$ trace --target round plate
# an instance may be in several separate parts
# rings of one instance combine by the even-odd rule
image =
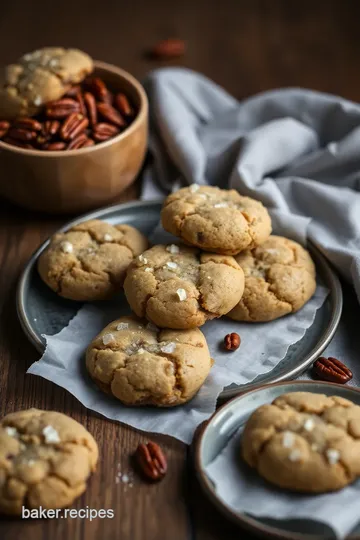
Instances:
[[[264,404],[272,402],[275,398],[284,393],[298,391],[320,393],[328,395],[337,395],[350,400],[360,406],[360,390],[342,385],[324,382],[306,381],[293,381],[262,386],[245,392],[220,407],[198,432],[194,439],[193,448],[196,472],[201,486],[212,501],[225,515],[240,526],[249,530],[261,538],[271,538],[291,540],[324,540],[335,539],[332,529],[323,523],[299,518],[293,520],[289,519],[285,520],[253,516],[235,511],[218,495],[211,480],[208,476],[205,469],[217,456],[237,429],[244,423],[254,410]],[[359,539],[360,521],[347,539]]]
[[[256,378],[252,383],[240,386],[232,385],[226,388],[220,395],[220,399],[228,399],[237,395],[242,391],[264,384],[290,379],[296,377],[308,367],[321,353],[332,339],[340,319],[342,308],[342,291],[340,283],[336,275],[317,248],[311,244],[309,249],[317,267],[317,271],[330,292],[322,307],[318,310],[313,324],[306,332],[303,338],[289,348],[285,358],[271,371]],[[40,353],[44,353],[45,343],[44,335],[52,335],[57,333],[65,327],[83,304],[61,298],[48,288],[39,277],[36,267],[37,259],[48,244],[48,239],[33,255],[22,273],[17,290],[17,310],[20,322],[25,333]],[[126,223],[136,227],[146,235],[150,234],[159,221],[161,202],[157,201],[141,201],[117,205],[98,210],[82,216],[66,224],[58,231],[63,231],[85,220],[92,219],[102,219],[113,224]]]

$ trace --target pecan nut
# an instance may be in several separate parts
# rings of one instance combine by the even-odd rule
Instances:
[[[122,116],[115,108],[110,105],[106,103],[99,103],[98,102],[97,107],[98,112],[102,115],[104,119],[113,124],[119,127],[124,127],[126,124],[123,117]]]
[[[10,123],[7,121],[0,121],[0,138],[4,137],[8,131],[9,127],[10,127]]]
[[[113,137],[119,133],[119,129],[115,126],[111,124],[105,123],[99,123],[94,126],[93,131],[93,136],[95,140],[99,142],[103,142]]]
[[[78,135],[85,130],[89,123],[88,119],[83,116],[82,114],[78,113],[73,113],[66,119],[60,129],[60,137],[65,140],[72,140]]]
[[[52,151],[56,151],[65,150],[66,148],[66,143],[61,141],[57,141],[59,142],[45,143],[42,147],[42,149],[45,150]]]
[[[126,95],[122,93],[117,93],[114,99],[115,104],[117,108],[120,112],[122,114],[125,116],[133,116],[133,110]]]
[[[41,131],[42,127],[42,124],[35,119],[34,118],[26,117],[22,117],[24,118],[20,118],[16,119],[13,125],[18,128],[26,130],[35,131]]]
[[[80,112],[80,107],[79,102],[71,98],[63,98],[58,100],[51,102],[46,105],[45,112],[46,116],[51,119],[60,119],[65,118],[71,114]]]
[[[94,126],[97,122],[97,114],[96,101],[94,97],[90,92],[86,92],[84,95],[84,100],[88,114],[91,126]]]
[[[241,340],[240,336],[236,333],[230,333],[225,336],[224,341],[224,345],[227,350],[232,351],[233,351],[239,348],[241,341]]]
[[[37,133],[35,131],[31,131],[27,129],[17,128],[19,127],[11,127],[8,132],[8,136],[12,139],[20,141],[25,142],[31,141],[37,137]]]
[[[85,133],[82,133],[79,135],[71,141],[67,147],[68,150],[71,150],[78,149],[94,145],[95,144],[93,140],[89,139]]]
[[[172,38],[159,41],[158,43],[154,45],[150,51],[150,55],[158,59],[164,59],[164,60],[176,58],[183,56],[185,52],[185,42],[180,39]]]
[[[57,134],[59,130],[60,126],[60,122],[57,120],[46,120],[43,125],[42,132],[44,136],[44,137],[49,138]]]
[[[339,360],[333,357],[326,358],[324,357],[319,357],[313,365],[313,371],[315,375],[319,378],[327,381],[345,384],[352,379],[353,375],[350,369],[346,366]]]
[[[135,454],[138,466],[139,466],[143,474],[149,479],[154,481],[163,479],[167,471],[167,461],[159,445],[151,441],[146,444],[139,444]]]
[[[87,84],[87,85],[90,90],[99,101],[106,101],[108,98],[108,90],[103,80],[97,77],[90,79]]]

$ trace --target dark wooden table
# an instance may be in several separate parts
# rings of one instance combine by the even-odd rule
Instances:
[[[185,39],[189,47],[186,56],[176,63],[201,72],[213,79],[238,98],[279,86],[304,86],[358,100],[360,96],[358,23],[360,11],[359,2],[347,1],[230,0],[184,0],[177,2],[154,0],[111,1],[73,0],[49,1],[9,0],[0,3],[0,64],[7,64],[25,52],[46,45],[74,46],[85,50],[95,58],[119,65],[140,78],[149,70],[160,64],[144,59],[143,51],[161,37],[179,37]],[[20,330],[15,311],[15,287],[19,273],[35,248],[68,217],[50,217],[21,210],[0,199],[0,416],[18,409],[32,407],[58,410],[70,415],[85,425],[97,440],[100,450],[99,471],[91,478],[87,492],[75,503],[74,508],[112,508],[115,512],[115,519],[98,519],[94,521],[75,519],[26,521],[5,519],[0,522],[0,536],[5,539],[97,539],[118,538],[122,540],[204,540],[250,538],[249,534],[228,523],[203,496],[195,480],[188,449],[184,444],[166,437],[155,437],[163,445],[169,461],[169,473],[162,483],[149,486],[136,479],[133,487],[114,482],[118,464],[123,471],[129,469],[129,457],[139,442],[147,439],[144,434],[105,419],[84,408],[66,391],[42,379],[25,374],[27,367],[39,357]],[[136,198],[138,190],[137,185],[121,196],[120,201]],[[0,171],[0,182],[10,181]]]

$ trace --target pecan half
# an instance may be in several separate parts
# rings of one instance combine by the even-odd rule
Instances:
[[[106,103],[99,103],[98,102],[97,107],[98,112],[102,115],[104,119],[113,124],[120,127],[124,127],[126,124],[124,119],[122,116],[115,108],[110,105]]]
[[[27,129],[24,129],[16,127],[11,127],[8,132],[8,136],[13,139],[16,140],[26,142],[30,141],[36,138],[38,136],[37,135],[36,131],[31,131]]]
[[[346,384],[348,381],[352,379],[353,375],[350,369],[346,366],[339,360],[333,357],[326,358],[324,357],[319,357],[313,365],[313,371],[316,376],[321,379],[342,384]]]
[[[111,124],[105,123],[99,123],[94,126],[93,131],[93,136],[96,141],[101,142],[105,141],[113,137],[119,133],[119,129],[115,126]]]
[[[43,125],[42,132],[45,137],[51,137],[58,133],[60,126],[60,122],[57,120],[46,120]]]
[[[46,116],[51,119],[60,119],[65,118],[71,114],[76,113],[80,111],[80,107],[79,103],[75,100],[71,98],[63,98],[58,100],[51,102],[46,105],[45,112]]]
[[[60,135],[62,139],[67,140],[72,140],[83,131],[85,130],[89,123],[88,119],[83,116],[82,114],[78,113],[73,113],[66,119],[60,129]]]
[[[154,481],[157,480],[161,480],[165,475],[167,471],[167,461],[159,445],[151,441],[146,444],[139,444],[139,445],[135,453],[137,463],[144,475],[149,479]]]
[[[185,52],[185,42],[180,39],[172,38],[159,41],[158,43],[154,45],[150,51],[150,55],[158,59],[162,59],[166,60],[183,56]]]
[[[4,137],[8,131],[9,127],[10,127],[10,123],[6,121],[0,121],[0,138]]]
[[[232,351],[238,349],[240,345],[241,341],[241,340],[240,336],[236,333],[231,333],[227,335],[226,335],[224,339],[224,345],[227,350]]]
[[[108,98],[108,90],[104,82],[101,78],[96,77],[87,81],[87,85],[90,90],[99,101],[106,101]]]
[[[19,140],[12,139],[12,138],[7,136],[2,140],[8,144],[22,148],[30,149],[34,149],[34,148],[31,144],[23,142]]]
[[[97,112],[96,101],[94,97],[90,92],[86,92],[84,95],[84,100],[88,114],[90,122],[90,123],[93,127],[97,122]]]
[[[122,93],[117,93],[114,99],[114,101],[116,106],[120,113],[126,116],[133,116],[133,110],[126,95]]]
[[[95,144],[93,140],[89,139],[85,133],[82,133],[79,135],[70,142],[67,148],[69,150],[79,149],[82,148],[94,145]]]
[[[57,142],[47,143],[45,143],[42,147],[43,150],[54,151],[58,151],[67,149],[66,148],[66,143],[61,141]]]
[[[21,118],[16,119],[13,125],[18,128],[33,131],[41,131],[42,128],[42,124],[33,118],[25,117]]]

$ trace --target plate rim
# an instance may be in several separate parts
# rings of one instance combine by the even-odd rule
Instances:
[[[208,427],[222,411],[238,400],[240,401],[246,395],[259,392],[269,388],[288,385],[296,387],[304,384],[334,388],[344,388],[345,385],[324,381],[313,381],[311,380],[291,381],[287,380],[269,384],[264,384],[247,390],[229,400],[218,408],[198,429],[196,433],[191,447],[192,453],[192,459],[196,474],[198,480],[202,489],[219,511],[233,522],[258,536],[280,540],[325,540],[330,537],[320,536],[317,534],[310,534],[286,531],[283,532],[277,527],[262,523],[257,518],[249,516],[243,513],[238,513],[227,506],[220,498],[217,494],[202,465],[201,454],[201,447],[205,433]],[[348,535],[345,540],[359,540],[359,535]],[[360,394],[360,388],[352,387],[346,387],[352,392]]]
[[[332,267],[312,241],[308,239],[308,247],[315,260],[316,264],[320,265],[322,273],[326,279],[330,292],[331,316],[326,328],[321,335],[316,345],[296,367],[279,375],[272,375],[268,372],[269,377],[266,384],[270,384],[290,380],[302,373],[322,352],[327,346],[333,337],[341,318],[343,303],[343,296],[340,281]],[[50,236],[34,252],[26,264],[19,278],[16,293],[16,305],[17,315],[24,333],[40,354],[44,353],[46,346],[35,331],[27,314],[25,307],[26,286],[30,281],[30,274],[34,267],[39,256],[50,242]],[[81,215],[67,222],[55,232],[62,232],[77,224],[86,220],[99,218],[106,219],[107,215],[120,211],[149,206],[162,205],[161,199],[150,200],[130,201],[126,203],[120,203],[116,205],[106,206]],[[246,391],[262,386],[264,382],[260,381],[247,383],[236,388],[224,389],[219,396],[219,402],[233,398]]]

